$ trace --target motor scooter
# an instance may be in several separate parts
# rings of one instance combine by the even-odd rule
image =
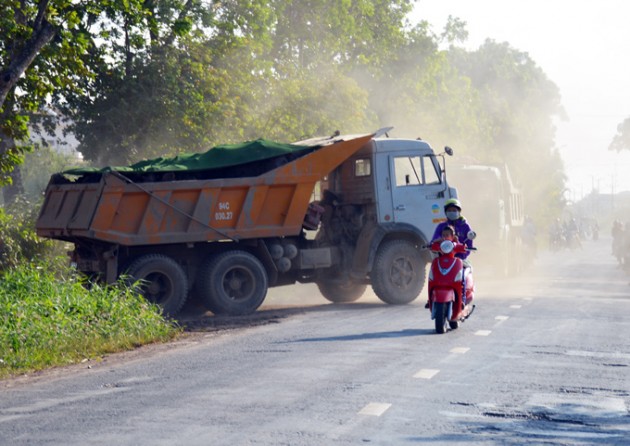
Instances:
[[[455,254],[472,250],[476,250],[456,241],[445,240],[435,242],[426,247],[439,255],[433,259],[430,267],[428,285],[429,302],[428,307],[431,312],[431,317],[435,322],[435,328],[437,333],[441,334],[446,332],[448,326],[452,329],[457,329],[461,323],[471,315],[475,307],[472,303],[474,295],[474,283],[471,268],[465,268],[463,260],[455,256]],[[474,239],[476,235],[472,232],[467,235],[469,239]]]

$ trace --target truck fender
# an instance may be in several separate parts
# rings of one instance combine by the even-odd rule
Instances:
[[[384,224],[370,223],[365,225],[358,237],[353,258],[352,269],[351,276],[358,279],[364,278],[372,269],[376,254],[379,247],[383,241],[391,239],[404,239],[409,240],[414,243],[419,247],[427,244],[429,239],[416,227],[407,223],[388,223]],[[432,258],[428,250],[423,253],[423,258],[429,263]]]

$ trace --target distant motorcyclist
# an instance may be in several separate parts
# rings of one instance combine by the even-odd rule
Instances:
[[[582,249],[582,243],[581,243],[579,226],[575,218],[572,218],[567,222],[565,230],[566,238],[566,243],[568,248],[573,249],[577,248]]]

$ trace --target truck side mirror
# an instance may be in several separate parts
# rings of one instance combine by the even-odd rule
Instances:
[[[444,149],[445,153],[449,155],[449,156],[453,156],[453,152],[454,153],[452,148],[448,146],[445,146]]]

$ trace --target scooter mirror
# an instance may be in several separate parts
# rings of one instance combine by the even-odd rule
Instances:
[[[476,232],[472,231],[469,231],[467,235],[467,238],[470,240],[474,240],[476,237]]]

